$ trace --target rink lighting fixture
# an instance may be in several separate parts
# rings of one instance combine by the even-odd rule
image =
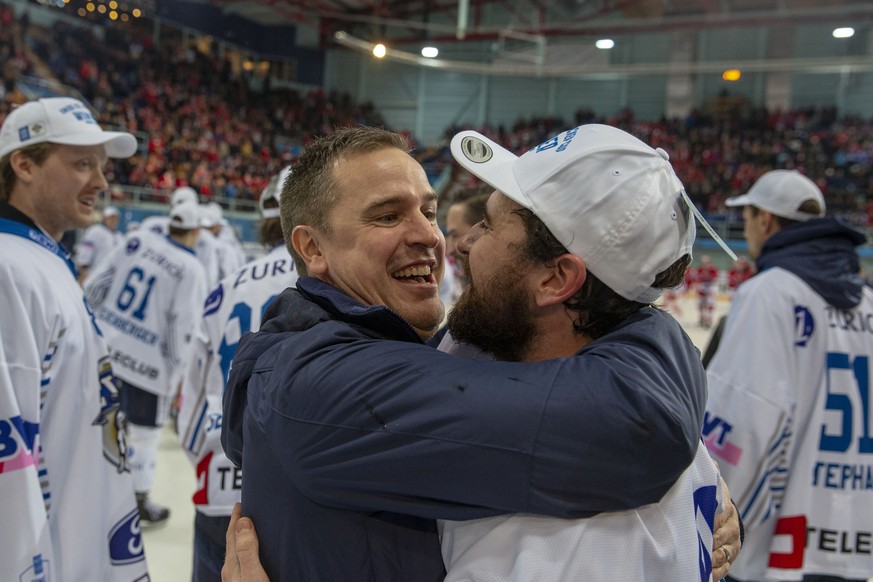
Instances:
[[[726,81],[731,81],[731,82],[739,80],[741,77],[741,71],[737,69],[731,69],[725,70],[722,74],[722,79]]]
[[[596,48],[604,50],[611,49],[616,45],[612,39],[600,39],[595,42]]]
[[[849,27],[845,27],[839,28],[834,29],[832,34],[834,38],[849,38],[853,36],[855,32],[853,28]]]
[[[431,46],[426,46],[421,49],[421,55],[426,58],[435,58],[439,55],[439,50],[435,47]]]
[[[384,44],[380,43],[373,46],[372,52],[375,57],[380,59],[386,56],[387,50]]]

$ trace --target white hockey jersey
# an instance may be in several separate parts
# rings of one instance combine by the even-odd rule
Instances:
[[[0,528],[0,579],[57,582],[148,580],[148,576],[132,480],[126,466],[124,433],[117,416],[118,402],[106,346],[75,277],[71,261],[65,259],[54,241],[42,232],[23,223],[0,218],[0,310],[3,324],[0,328],[0,513],[4,527]]]
[[[229,515],[235,502],[240,500],[241,472],[225,455],[220,442],[222,418],[222,399],[229,369],[241,334],[259,329],[263,315],[272,300],[286,288],[295,285],[298,276],[293,261],[283,244],[261,258],[245,265],[218,284],[206,301],[202,321],[194,341],[194,355],[189,364],[183,381],[181,406],[178,419],[180,440],[196,471],[197,487],[193,499],[197,510],[209,516]]]
[[[121,239],[122,235],[116,231],[110,229],[102,223],[98,223],[92,225],[86,229],[81,240],[76,247],[76,265],[80,267],[96,267],[103,258],[107,257]]]
[[[663,582],[667,581],[706,582],[711,581],[713,529],[715,515],[723,510],[722,495],[718,471],[701,442],[694,460],[660,502],[629,511],[600,514],[587,519],[567,520],[540,516],[515,514],[462,522],[439,521],[443,556],[447,569],[446,582],[521,582],[538,581],[561,582]]]
[[[219,252],[218,246],[212,233],[203,228],[196,244],[193,250],[195,255],[204,267],[208,287],[213,285],[221,279],[221,272]],[[163,235],[168,235],[169,216],[163,215],[153,215],[144,219],[140,227],[140,231],[148,231]]]
[[[111,347],[113,366],[118,377],[132,385],[160,396],[172,396],[182,375],[183,365],[190,356],[192,335],[199,319],[207,286],[203,268],[191,250],[162,235],[141,230],[128,235],[119,246],[85,281],[85,291]]]
[[[741,580],[801,580],[804,574],[818,573],[864,580],[873,574],[873,406],[871,402],[870,363],[873,358],[873,291],[865,286],[860,306],[844,312],[829,305],[800,278],[781,268],[771,268],[742,284],[735,296],[718,350],[708,367],[709,396],[703,437],[718,462],[746,526],[746,544],[730,575]]]

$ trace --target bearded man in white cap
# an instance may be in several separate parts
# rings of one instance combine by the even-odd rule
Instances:
[[[745,236],[758,273],[740,285],[732,301],[718,348],[707,369],[709,392],[704,438],[731,486],[749,533],[743,558],[731,573],[735,580],[827,582],[867,580],[873,570],[873,513],[869,509],[873,483],[873,430],[870,400],[870,361],[873,357],[873,293],[860,276],[857,247],[866,241],[866,235],[833,218],[825,217],[825,198],[816,183],[796,170],[773,170],[762,175],[745,195],[727,200],[727,206],[742,207]]]
[[[259,331],[241,338],[225,393],[222,440],[228,456],[245,471],[241,507],[259,525],[262,564],[273,580],[707,580],[739,551],[738,543],[712,551],[714,520],[722,500],[717,471],[700,441],[706,385],[699,353],[673,317],[650,306],[662,290],[681,282],[696,234],[691,206],[663,151],[656,151],[617,128],[585,126],[560,134],[519,158],[474,131],[453,138],[452,153],[463,166],[497,189],[486,206],[486,219],[473,227],[459,247],[468,258],[470,286],[448,319],[451,334],[504,361],[463,359],[422,345],[443,319],[438,287],[444,264],[444,241],[436,222],[436,195],[399,136],[368,127],[341,130],[310,145],[298,160],[281,200],[283,230],[302,278],[273,302]],[[229,551],[228,580],[239,565]],[[236,549],[232,519],[228,549]],[[442,535],[437,537],[433,519],[441,519]]]
[[[0,562],[5,579],[128,581],[148,578],[132,482],[127,464],[125,437],[107,346],[78,284],[74,264],[58,242],[65,231],[91,225],[95,204],[108,185],[103,172],[109,158],[127,158],[137,150],[136,138],[127,133],[103,131],[86,105],[71,98],[45,98],[19,106],[8,115],[0,129],[0,274],[0,309],[4,321],[0,330],[0,492],[0,510],[5,524],[0,535]]]

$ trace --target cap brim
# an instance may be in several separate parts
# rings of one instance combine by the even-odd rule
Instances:
[[[747,193],[741,196],[725,199],[725,205],[729,207],[734,207],[751,205],[752,203]]]
[[[451,150],[453,157],[461,166],[486,183],[526,207],[530,206],[515,180],[512,166],[518,157],[495,142],[475,131],[467,130],[455,135],[451,141]]]
[[[82,146],[87,146],[104,145],[107,156],[111,158],[127,158],[132,156],[137,150],[137,142],[133,135],[128,133],[108,131],[102,131],[98,132],[87,132],[55,138],[49,138],[49,142],[63,145]]]

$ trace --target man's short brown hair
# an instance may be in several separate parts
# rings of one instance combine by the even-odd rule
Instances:
[[[17,181],[17,177],[12,167],[11,158],[16,152],[20,152],[33,160],[37,165],[41,165],[58,146],[52,143],[43,142],[15,150],[4,156],[0,161],[0,200],[4,201],[8,201],[12,191]]]
[[[293,179],[286,181],[283,187],[280,204],[281,223],[286,245],[295,262],[298,272],[302,275],[308,274],[305,263],[292,246],[291,234],[296,225],[310,225],[328,235],[331,231],[328,216],[338,199],[338,186],[333,169],[350,157],[384,149],[393,148],[409,153],[409,143],[403,135],[379,128],[360,126],[339,129],[327,136],[320,138],[306,148],[293,167]]]

